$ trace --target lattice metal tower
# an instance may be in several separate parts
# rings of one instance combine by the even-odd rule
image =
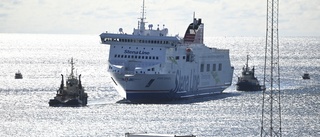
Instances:
[[[261,126],[261,137],[269,136],[272,137],[282,137],[281,126],[281,119],[280,86],[279,50],[278,26],[279,4],[279,0],[267,0],[267,13],[266,36],[265,54],[264,75],[264,79],[263,83],[265,87],[263,91],[262,115]]]

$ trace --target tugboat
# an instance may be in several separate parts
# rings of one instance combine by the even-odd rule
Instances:
[[[258,91],[262,90],[261,86],[260,86],[259,82],[255,76],[254,73],[255,69],[254,67],[250,70],[249,66],[248,65],[249,55],[247,55],[247,61],[245,67],[243,67],[242,72],[242,76],[240,77],[238,77],[237,88],[235,88],[239,91]]]
[[[310,79],[310,77],[309,73],[304,73],[302,77],[304,79]]]
[[[19,71],[15,73],[15,79],[22,79],[23,77],[20,71],[18,70]]]
[[[64,78],[62,74],[61,73],[62,78],[60,87],[57,91],[57,93],[54,99],[50,99],[49,104],[49,106],[53,106],[55,107],[59,106],[74,107],[86,106],[87,104],[87,99],[88,97],[87,93],[85,93],[81,83],[81,73],[78,80],[77,77],[75,77],[73,72],[74,68],[73,64],[74,66],[73,58],[71,58],[71,73],[68,78],[66,82],[66,86],[64,86]]]

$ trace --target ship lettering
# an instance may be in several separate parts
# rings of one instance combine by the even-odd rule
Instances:
[[[140,50],[139,54],[149,55],[150,53],[151,52],[141,51]]]
[[[130,50],[126,50],[125,49],[124,54],[135,54],[148,55],[150,54],[150,52],[142,51],[134,51]]]

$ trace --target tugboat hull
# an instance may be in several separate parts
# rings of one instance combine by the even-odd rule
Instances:
[[[262,90],[261,86],[259,85],[253,84],[250,82],[240,82],[238,83],[237,84],[236,90],[237,89],[239,91],[258,91]]]
[[[86,101],[84,101],[84,102],[78,99],[71,99],[65,102],[57,100],[58,99],[50,99],[49,104],[49,106],[56,107],[77,107],[86,106]]]

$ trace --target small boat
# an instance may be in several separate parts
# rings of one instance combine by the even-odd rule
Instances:
[[[242,76],[240,77],[238,77],[238,81],[236,85],[238,91],[258,91],[262,90],[261,84],[260,86],[258,79],[255,76],[255,70],[254,66],[250,71],[250,69],[248,65],[249,55],[247,55],[247,61],[245,67],[243,67],[242,72]]]
[[[20,71],[18,70],[19,71],[15,73],[15,79],[22,79],[23,77]]]
[[[304,79],[310,79],[310,77],[309,73],[304,73],[302,77]]]
[[[62,78],[60,87],[57,91],[56,96],[52,99],[49,100],[49,106],[53,106],[55,107],[60,106],[64,106],[68,107],[68,106],[72,107],[85,106],[87,105],[87,100],[88,96],[87,93],[85,93],[81,83],[81,74],[80,74],[78,79],[74,76],[73,69],[74,71],[74,66],[73,59],[71,59],[71,73],[68,78],[66,82],[66,86],[64,86],[64,78],[62,74],[61,73]]]

